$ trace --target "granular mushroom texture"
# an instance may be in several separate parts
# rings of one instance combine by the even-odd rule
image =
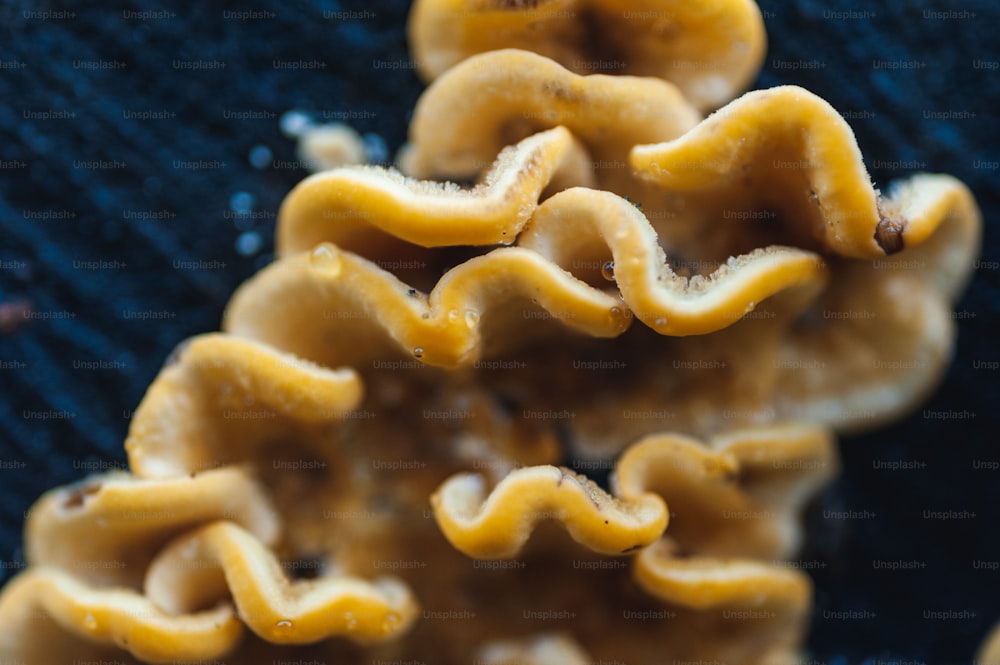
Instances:
[[[61,647],[83,654],[130,654],[142,662],[191,662],[206,659],[253,664],[290,652],[268,645],[320,643],[297,652],[304,657],[406,657],[438,662],[464,662],[474,653],[585,653],[597,658],[628,657],[628,662],[656,663],[665,649],[680,656],[754,663],[791,656],[803,633],[811,589],[807,576],[772,563],[798,539],[776,545],[739,547],[739,538],[721,549],[705,543],[724,542],[729,529],[764,533],[786,520],[780,531],[796,532],[800,504],[836,471],[831,437],[822,428],[790,427],[736,432],[708,446],[684,438],[658,437],[628,449],[615,476],[622,498],[613,498],[588,480],[550,466],[526,466],[499,481],[515,490],[491,493],[488,519],[531,520],[533,533],[494,527],[480,521],[458,523],[443,530],[460,548],[493,558],[474,560],[453,548],[437,526],[463,510],[455,488],[465,476],[453,475],[438,489],[432,519],[391,503],[339,503],[321,496],[330,539],[325,549],[292,534],[306,524],[289,518],[280,542],[269,548],[243,528],[223,519],[189,530],[162,546],[148,565],[140,588],[89,583],[71,566],[34,565],[13,583],[0,602],[0,615],[28,639],[8,638],[9,653],[30,662]],[[378,448],[385,425],[370,420],[371,429],[331,434],[330,448]],[[304,555],[324,560],[316,579],[290,580],[291,562]],[[671,477],[691,464],[710,470],[717,455],[722,473],[686,477],[686,487],[672,487]],[[688,526],[661,540],[670,496],[676,496],[677,519]],[[392,473],[369,478],[369,491],[384,492],[401,483]],[[292,487],[269,482],[275,506],[287,506]],[[411,482],[423,475],[444,478],[443,468],[405,474]],[[266,461],[257,456],[238,467],[259,472]],[[721,515],[733,507],[769,515]],[[242,641],[256,645],[250,653],[236,646]],[[754,468],[776,467],[769,477]],[[466,620],[463,631],[454,631],[456,620]],[[330,466],[346,463],[331,453]],[[145,540],[137,535],[123,550]],[[454,528],[467,533],[454,541]],[[480,466],[479,456],[463,463]]]
[[[99,476],[42,497],[25,531],[29,565],[0,594],[0,654],[17,662],[228,662],[253,665],[291,657],[341,662],[417,660],[440,663],[663,662],[791,663],[798,658],[813,600],[809,576],[783,563],[800,545],[799,511],[838,468],[828,423],[844,430],[875,427],[912,408],[938,380],[954,345],[951,306],[964,287],[979,246],[980,216],[968,188],[949,176],[918,174],[881,195],[871,185],[849,127],[825,102],[796,87],[748,93],[702,121],[699,111],[727,103],[758,70],[765,47],[759,10],[744,0],[628,6],[563,1],[480,4],[420,0],[410,18],[416,62],[434,82],[418,106],[400,168],[339,167],[306,179],[281,206],[277,261],[238,289],[220,333],[198,336],[177,347],[136,411],[126,443],[131,473]],[[610,490],[562,465],[611,470]],[[406,176],[479,181],[471,189]]]
[[[94,584],[137,588],[151,560],[168,541],[191,528],[223,519],[240,524],[264,543],[271,545],[278,541],[282,523],[264,488],[243,467],[228,467],[188,476],[150,480],[119,472],[96,475],[71,486],[50,490],[32,506],[25,528],[26,559],[33,565],[71,569],[81,581]]]
[[[278,253],[283,256],[312,249],[322,241],[369,246],[394,238],[423,246],[475,244],[479,245],[512,242],[536,205],[541,193],[562,166],[571,147],[572,138],[565,129],[556,128],[530,136],[511,147],[490,154],[491,168],[477,187],[466,190],[452,184],[407,178],[394,170],[375,167],[341,168],[313,175],[296,186],[282,203],[277,238]],[[476,170],[477,175],[489,165],[483,162]]]
[[[714,108],[733,98],[749,84],[762,66],[767,43],[760,9],[751,0],[716,0],[694,3],[677,0],[548,0],[525,2],[466,0],[417,0],[411,10],[408,28],[410,45],[419,75],[430,82],[473,54],[508,48],[526,49],[547,56],[575,72],[658,77],[675,83],[698,108]]]

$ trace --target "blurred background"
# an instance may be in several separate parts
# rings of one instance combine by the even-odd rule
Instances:
[[[56,4],[0,2],[0,390],[0,585],[23,566],[21,534],[25,512],[42,491],[95,472],[127,468],[122,447],[130,415],[173,346],[190,335],[218,329],[224,304],[237,285],[272,260],[275,213],[284,195],[304,175],[280,121],[293,108],[321,120],[347,122],[364,135],[370,154],[388,161],[405,139],[409,114],[421,89],[405,49],[406,2],[260,2],[248,5],[175,8],[143,2],[64,9]],[[1000,7],[991,0],[929,0],[882,4],[795,0],[762,0],[770,51],[756,87],[801,84],[829,100],[852,124],[872,177],[879,186],[919,170],[951,173],[971,185],[985,216],[985,245],[971,288],[958,307],[959,339],[955,362],[935,396],[907,420],[876,433],[842,440],[843,474],[808,510],[809,540],[801,559],[817,584],[817,604],[808,648],[815,663],[966,663],[1000,613],[1000,452],[996,451],[1000,389],[997,382],[1000,255],[993,223],[1000,209],[1000,49],[996,44]],[[925,519],[925,511],[966,511],[963,519]],[[828,519],[833,511],[868,511],[867,519]],[[906,570],[889,570],[879,562],[922,563]]]

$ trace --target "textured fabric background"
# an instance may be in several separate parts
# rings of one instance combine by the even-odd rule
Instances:
[[[270,261],[275,210],[284,194],[306,173],[296,168],[253,167],[248,159],[254,147],[265,146],[277,161],[294,161],[293,144],[278,131],[280,114],[295,107],[349,122],[394,152],[404,139],[409,113],[421,87],[407,61],[404,27],[408,2],[259,2],[231,7],[172,8],[144,2],[63,10],[44,4],[0,3],[0,434],[0,584],[21,566],[21,529],[25,510],[42,491],[98,470],[125,467],[122,447],[129,415],[174,344],[191,334],[217,329],[226,299],[239,283]],[[842,440],[843,476],[810,510],[810,540],[802,559],[815,565],[818,603],[809,646],[817,663],[967,663],[990,625],[1000,618],[1000,572],[977,563],[1000,561],[1000,482],[983,463],[1000,461],[996,445],[1000,395],[995,372],[982,363],[997,361],[998,248],[994,222],[998,212],[1000,51],[996,45],[1000,6],[991,1],[931,0],[882,4],[763,0],[771,50],[756,88],[791,82],[811,88],[849,115],[873,178],[881,185],[919,169],[953,173],[971,185],[987,219],[983,261],[963,302],[957,359],[939,391],[909,420],[871,435]],[[974,511],[969,519],[924,519],[923,510]],[[824,519],[824,510],[870,511],[867,520]],[[913,570],[886,571],[882,561],[918,561],[927,565]],[[891,461],[915,462],[919,468],[891,472],[878,466]],[[938,620],[926,613],[943,610],[962,613],[963,619]],[[136,219],[133,211],[163,211],[165,219]],[[957,411],[968,415],[945,420],[929,417],[930,412]],[[867,619],[838,619],[844,609],[870,613]],[[232,210],[250,201],[253,212],[240,218]],[[267,13],[259,18],[226,13],[250,9]],[[137,112],[166,112],[166,119],[143,119]],[[112,365],[107,369],[89,369],[93,360]],[[216,168],[187,168],[200,159]],[[954,111],[950,120],[935,119],[939,111]],[[191,61],[217,68],[192,71]],[[253,231],[264,243],[255,252]]]

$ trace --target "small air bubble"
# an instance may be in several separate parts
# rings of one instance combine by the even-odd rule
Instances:
[[[256,254],[260,249],[263,243],[261,236],[256,231],[246,231],[238,236],[236,243],[236,251],[242,256],[248,257]]]
[[[240,191],[232,195],[229,202],[230,208],[232,211],[239,215],[244,215],[249,214],[252,210],[254,202],[254,198],[252,194],[244,191]]]
[[[602,266],[602,275],[606,281],[614,281],[615,278],[614,273],[614,261],[606,261]]]
[[[264,145],[257,145],[250,149],[248,157],[249,163],[255,168],[259,170],[265,169],[272,163],[273,155],[270,149]]]
[[[417,295],[417,290],[412,288],[411,288],[407,290],[407,295],[411,297],[416,297]]]
[[[414,358],[418,359],[418,360],[423,358],[424,352],[423,348],[421,347],[415,347],[413,350],[413,354]]]
[[[310,265],[314,270],[323,274],[329,277],[337,277],[340,273],[342,266],[340,251],[337,247],[330,243],[324,242],[317,246],[312,252],[310,256]]]

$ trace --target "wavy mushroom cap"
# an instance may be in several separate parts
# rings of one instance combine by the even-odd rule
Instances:
[[[473,179],[483,172],[502,148],[543,130],[563,125],[580,142],[574,158],[576,172],[591,172],[598,186],[616,190],[631,181],[628,164],[628,149],[637,144],[665,141],[681,136],[702,118],[674,85],[656,78],[632,76],[577,75],[551,59],[527,51],[510,49],[474,55],[437,79],[419,98],[409,129],[409,141],[399,156],[401,170],[411,176],[458,179]]]
[[[485,51],[514,48],[537,52],[556,61],[575,72],[658,77],[675,83],[698,108],[715,108],[741,92],[755,78],[765,58],[766,38],[761,12],[753,0],[713,0],[694,3],[675,0],[546,0],[531,2],[513,2],[509,0],[419,0],[412,6],[408,27],[409,42],[418,73],[429,82],[460,62]]]

